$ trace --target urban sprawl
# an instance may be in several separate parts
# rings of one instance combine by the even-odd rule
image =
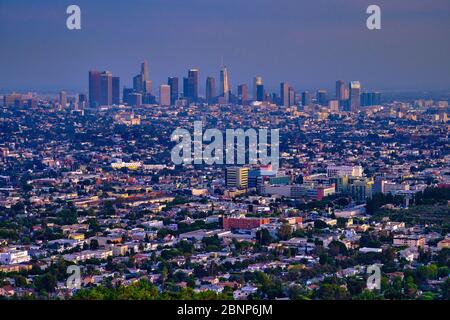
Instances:
[[[206,77],[205,95],[199,93],[200,69],[190,69],[186,78],[171,77],[157,91],[152,88],[147,62],[143,62],[131,88],[125,88],[111,72],[89,71],[89,93],[70,94],[63,91],[52,96],[35,93],[4,93],[0,101],[0,273],[0,299],[415,299],[450,299],[450,199],[449,96],[387,98],[379,92],[365,90],[358,81],[336,81],[336,91],[298,92],[283,81],[277,93],[268,92],[261,77],[255,77],[251,85],[241,84],[232,92],[227,68],[222,65],[217,83],[214,77]],[[279,167],[259,164],[173,164],[171,133],[178,128],[193,129],[194,121],[202,121],[203,129],[279,129]],[[380,271],[380,286],[368,287],[368,280],[375,265]]]

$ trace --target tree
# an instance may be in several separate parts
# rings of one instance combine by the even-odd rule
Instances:
[[[341,254],[342,255],[346,255],[348,254],[348,250],[344,243],[340,241],[333,240],[329,245],[329,247],[330,253],[334,256]]]
[[[90,242],[90,249],[93,250],[97,250],[99,248],[99,244],[97,239],[92,239]]]
[[[315,220],[314,223],[314,228],[319,229],[324,229],[328,228],[328,225],[322,220]]]
[[[363,280],[365,279],[355,277],[351,277],[347,279],[347,287],[351,296],[356,296],[362,293],[366,287],[367,286],[366,281]]]
[[[316,293],[316,297],[320,299],[329,300],[340,300],[347,299],[348,297],[348,293],[346,289],[338,284],[322,283]]]
[[[436,279],[438,275],[438,269],[437,265],[433,264],[431,264],[427,266],[421,266],[417,268],[417,275],[420,280],[424,281],[432,279]]]
[[[417,286],[414,281],[414,278],[411,276],[406,276],[404,287],[406,295],[410,298],[415,298],[415,297],[417,293]]]
[[[65,209],[61,210],[58,214],[58,219],[59,217],[60,224],[69,225],[77,223],[77,218],[78,216],[75,208],[71,208],[69,209]]]
[[[362,234],[360,239],[359,242],[359,246],[362,247],[379,248],[381,247],[381,243],[378,238],[374,235],[368,232]]]
[[[263,229],[258,230],[256,234],[256,238],[258,243],[262,245],[267,245],[273,242],[273,239],[270,233],[266,228],[261,228]]]
[[[115,211],[116,213],[113,203],[110,201],[106,201],[103,203],[102,214],[104,214],[106,216],[110,216],[115,215]]]
[[[450,278],[447,278],[445,282],[443,283],[442,288],[442,295],[445,300],[450,300]]]
[[[445,277],[449,275],[450,273],[450,268],[446,266],[442,266],[444,267],[439,267],[438,272],[438,277]]]
[[[292,228],[289,224],[282,224],[278,232],[278,235],[281,240],[287,240],[291,238],[293,233]]]
[[[288,297],[292,300],[305,300],[309,299],[306,292],[302,288],[301,286],[295,285],[288,288]]]
[[[194,245],[191,243],[185,240],[181,240],[183,241],[178,242],[176,246],[183,254],[192,254],[194,251]]]
[[[378,294],[374,291],[368,290],[369,289],[364,289],[364,290],[361,294],[357,295],[356,299],[359,300],[380,300],[384,298]]]
[[[47,273],[46,274],[39,276],[36,277],[34,281],[34,285],[37,291],[54,292],[57,284],[57,280],[55,276],[53,274]]]

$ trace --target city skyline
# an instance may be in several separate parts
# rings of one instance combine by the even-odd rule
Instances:
[[[222,66],[220,70],[220,86],[218,95],[215,86],[215,77],[206,76],[205,95],[201,94],[199,90],[200,76],[200,70],[196,68],[188,70],[188,76],[183,78],[183,92],[179,91],[178,77],[167,76],[167,84],[159,85],[159,94],[152,90],[152,82],[148,69],[148,61],[144,60],[141,64],[141,70],[139,74],[133,77],[133,87],[123,86],[122,99],[121,94],[120,77],[115,76],[109,71],[89,70],[89,106],[95,108],[101,106],[109,106],[122,104],[140,107],[142,105],[153,105],[158,104],[169,107],[181,103],[205,103],[209,105],[240,104],[245,106],[252,102],[260,103],[265,102],[272,103],[279,106],[289,107],[294,106],[311,107],[313,100],[313,94],[308,91],[298,91],[285,82],[281,82],[279,93],[270,91],[265,88],[262,77],[255,77],[252,97],[248,96],[248,84],[239,84],[236,91],[230,90],[227,66]],[[334,111],[338,110],[356,112],[360,111],[361,106],[365,107],[377,105],[381,105],[381,92],[366,90],[359,81],[350,81],[347,87],[343,80],[337,80],[334,93],[320,88],[316,92],[314,101],[321,106],[327,106]],[[79,99],[84,100],[85,93],[79,93]],[[15,94],[3,97],[5,101]],[[60,102],[62,100],[60,91]],[[62,91],[66,97],[66,92]]]
[[[217,2],[212,5],[200,0],[186,4],[173,0],[168,3],[135,1],[131,7],[121,3],[108,4],[106,8],[100,3],[77,1],[82,10],[83,25],[80,31],[70,31],[65,28],[65,5],[41,1],[39,5],[26,2],[5,0],[0,5],[0,35],[5,46],[18,53],[12,58],[7,51],[0,52],[0,86],[2,90],[73,91],[87,91],[84,70],[98,69],[109,70],[124,79],[132,79],[135,61],[148,60],[150,73],[155,86],[166,83],[167,75],[181,76],[187,68],[199,68],[202,76],[215,76],[221,65],[222,56],[230,74],[230,87],[233,91],[242,83],[250,84],[254,76],[259,75],[266,79],[265,85],[271,91],[276,91],[281,81],[285,81],[299,90],[318,88],[332,89],[335,79],[357,79],[373,90],[413,91],[420,90],[447,90],[450,86],[450,62],[446,58],[450,52],[450,47],[445,34],[449,26],[450,7],[446,1],[435,1],[432,5],[410,0],[407,6],[386,1],[378,1],[383,13],[382,30],[370,31],[365,26],[367,1],[344,0],[338,4],[321,1],[316,3],[284,1],[277,5],[269,1],[259,1],[257,6],[239,6],[239,1]],[[22,18],[4,13],[24,9],[26,4],[27,14]],[[199,90],[205,92],[205,83],[201,80]],[[272,21],[270,26],[264,23],[265,19]],[[122,85],[130,86],[129,80]],[[140,23],[126,23],[132,20]]]

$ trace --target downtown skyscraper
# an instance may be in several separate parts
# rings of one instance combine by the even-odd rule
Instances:
[[[317,104],[324,106],[328,105],[328,102],[327,91],[323,89],[318,89],[316,93],[316,100]]]
[[[350,109],[349,111],[353,112],[357,112],[360,110],[361,102],[361,85],[359,81],[351,81],[349,86],[350,90]]]
[[[226,67],[227,66],[223,66],[220,72],[220,96],[223,97],[224,97],[224,102],[227,103],[229,102],[230,96],[229,80],[228,75],[228,71]]]
[[[265,89],[263,84],[260,84],[256,85],[256,101],[261,101],[259,102],[265,101]]]
[[[140,73],[133,78],[133,87],[134,91],[144,94],[151,94],[152,85],[152,81],[149,79],[148,68],[148,63],[149,62],[145,61],[141,63],[141,69]]]
[[[107,106],[120,103],[120,77],[113,77],[112,73],[108,71],[101,72],[97,71],[89,71],[89,107]]]
[[[308,91],[304,91],[303,93],[302,91],[302,104],[304,107],[307,106],[311,106],[312,104],[312,99],[311,95]]]
[[[281,101],[280,102],[282,106],[289,107],[289,87],[288,83],[284,82],[283,81],[280,85],[280,97]]]
[[[246,105],[248,104],[249,96],[248,91],[248,87],[246,84],[242,84],[238,86],[238,103],[242,105]]]
[[[105,106],[113,105],[112,104],[112,73],[108,71],[107,71],[100,73],[100,105]]]
[[[64,91],[60,91],[59,96],[59,102],[62,108],[65,108],[67,105],[67,93]]]
[[[159,90],[159,98],[160,106],[169,106],[171,103],[171,88],[169,85],[161,84]]]
[[[199,91],[199,69],[193,68],[188,71],[188,77],[184,79],[184,94],[187,99],[192,102],[196,102],[198,101]]]
[[[91,107],[95,107],[99,105],[100,105],[100,72],[98,71],[89,71],[89,106]]]
[[[170,86],[170,101],[171,105],[174,105],[176,101],[179,97],[179,78],[177,77],[169,77],[168,80],[167,84]]]
[[[112,77],[112,104],[115,105],[119,105],[120,103],[120,78],[118,77]]]
[[[346,87],[344,81],[340,80],[336,81],[336,100],[341,101],[346,100],[345,96],[346,94]]]
[[[258,91],[257,93],[258,87],[259,85],[263,85],[263,82],[262,77],[258,76],[255,76],[253,82],[253,100],[258,101],[263,101],[258,99]]]
[[[206,100],[208,104],[210,104],[214,103],[216,96],[216,85],[215,78],[213,77],[207,77],[206,82]]]

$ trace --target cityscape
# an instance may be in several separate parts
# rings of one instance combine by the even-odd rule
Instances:
[[[215,72],[203,72],[201,67],[186,65],[184,74],[165,73],[156,80],[152,70],[160,63],[149,53],[141,53],[149,58],[134,61],[133,77],[126,77],[101,63],[83,71],[82,91],[65,85],[49,90],[1,89],[0,102],[0,300],[238,300],[242,301],[281,300],[450,300],[450,89],[405,91],[381,89],[360,79],[335,77],[333,81],[324,80],[321,87],[303,86],[260,73],[235,78],[232,71],[238,69],[224,57],[216,57]]]

